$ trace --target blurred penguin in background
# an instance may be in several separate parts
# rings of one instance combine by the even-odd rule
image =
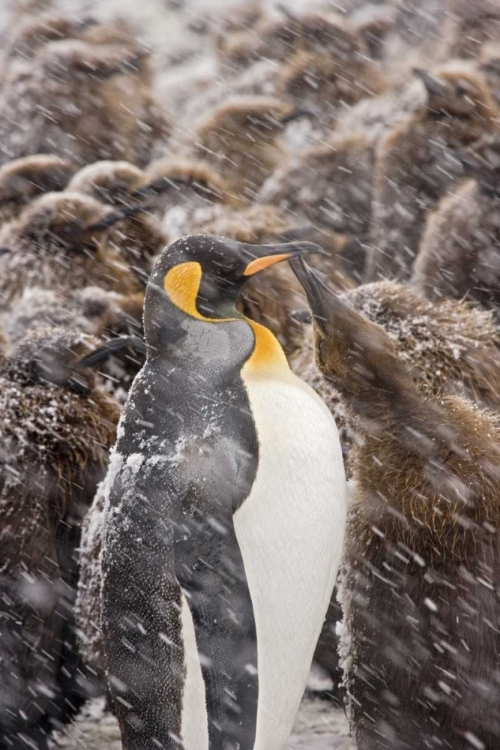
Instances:
[[[42,196],[45,192],[63,191],[77,170],[77,166],[56,156],[48,154],[41,154],[22,158],[9,162],[0,168],[0,225],[18,218],[25,206],[36,198]]]
[[[166,137],[167,123],[164,128],[154,121],[159,110],[153,105],[151,92],[141,79],[141,67],[148,64],[146,53],[141,48],[109,44],[95,45],[78,40],[47,42],[34,56],[27,70],[15,71],[8,78],[1,96],[0,129],[0,159],[1,163],[36,153],[52,153],[81,165],[101,159],[124,159],[141,164],[147,163],[153,155],[155,141]]]
[[[473,179],[468,180],[450,195],[442,199],[435,212],[430,216],[423,236],[412,279],[416,287],[431,300],[446,297],[476,300],[500,314],[500,137],[480,144],[475,152],[464,158],[464,168]]]
[[[413,116],[403,122],[382,138],[377,147],[375,163],[372,242],[367,265],[366,280],[371,281],[386,276],[404,280],[410,276],[427,216],[444,194],[465,175],[460,156],[488,133],[498,132],[498,111],[486,86],[479,77],[458,65],[433,73],[416,71],[427,91],[427,103]]]
[[[122,213],[107,207],[91,198],[77,193],[60,192],[48,194],[29,205],[16,221],[6,224],[0,231],[0,246],[4,249],[0,259],[0,292],[4,309],[20,296],[25,288],[32,286],[56,290],[60,293],[69,292],[94,284],[103,288],[126,294],[140,291],[140,283],[134,277],[128,265],[115,249],[110,246],[108,239],[108,230],[124,217]]]
[[[117,404],[95,387],[95,376],[89,371],[74,373],[70,363],[93,347],[92,338],[59,328],[29,333],[8,355],[0,357],[1,405],[0,409],[2,466],[0,473],[0,534],[1,538],[0,615],[2,637],[0,641],[0,670],[2,681],[0,693],[0,745],[5,748],[47,750],[49,735],[73,717],[90,693],[90,676],[77,652],[73,606],[77,576],[76,551],[79,545],[81,521],[105,472],[109,448],[113,442],[119,413]]]

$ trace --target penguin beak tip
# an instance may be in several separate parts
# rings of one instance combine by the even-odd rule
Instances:
[[[293,261],[292,260],[306,254],[328,254],[322,247],[314,243],[305,241],[301,241],[269,246],[262,246],[261,249],[262,254],[258,254],[258,249],[256,246],[253,251],[255,254],[253,259],[246,267],[243,273],[244,276],[250,276],[270,266],[285,260]]]

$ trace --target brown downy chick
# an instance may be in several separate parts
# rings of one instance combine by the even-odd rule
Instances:
[[[349,20],[357,34],[361,36],[367,49],[371,59],[381,61],[385,58],[385,49],[387,38],[395,29],[397,16],[394,7],[370,3],[363,6],[349,16]]]
[[[337,135],[347,136],[360,131],[375,145],[385,135],[417,113],[422,111],[427,102],[426,90],[414,75],[410,79],[406,74],[401,85],[394,85],[385,95],[363,99],[355,105],[339,114],[336,131]]]
[[[301,15],[295,15],[288,10],[283,17],[271,17],[262,15],[252,27],[229,35],[215,44],[221,62],[227,70],[237,70],[263,58],[285,62],[301,51],[315,52],[327,57],[333,54],[344,53],[347,57],[352,45],[353,31],[341,17],[333,14],[308,13]]]
[[[75,175],[68,186],[68,190],[85,194],[95,199],[126,211],[131,208],[139,208],[142,204],[145,209],[137,211],[110,230],[108,237],[110,245],[116,249],[134,272],[141,284],[145,285],[151,272],[154,258],[168,242],[159,222],[148,210],[151,198],[141,190],[148,179],[144,171],[127,162],[119,161],[100,161],[86,167]]]
[[[283,62],[291,59],[294,54],[301,51],[309,52],[342,62],[347,66],[353,58],[353,54],[366,52],[361,39],[345,19],[336,14],[306,13],[298,16],[288,12],[286,18],[266,20],[256,26],[255,35],[258,41],[257,52],[258,56],[279,60]]]
[[[202,160],[192,160],[182,157],[173,156],[159,159],[151,163],[144,171],[144,180],[141,191],[141,195],[144,200],[152,201],[156,198],[162,210],[178,197],[178,193],[182,194],[182,189],[187,186],[192,189],[194,195],[198,195],[200,199],[200,207],[204,207],[231,201],[228,185],[211,164]]]
[[[292,120],[304,114],[288,104],[276,99],[265,97],[239,97],[230,99],[216,109],[195,127],[192,149],[194,155],[212,164],[227,182],[233,196],[244,202],[251,202],[264,181],[285,158],[285,151],[278,141],[285,127]]]
[[[491,313],[472,307],[466,303],[450,300],[432,302],[417,294],[410,287],[390,281],[384,281],[359,286],[341,295],[341,300],[385,329],[393,341],[398,356],[409,369],[415,383],[432,396],[455,395],[468,398],[481,407],[496,409],[500,406],[500,329]],[[295,373],[316,390],[331,410],[339,427],[344,457],[348,458],[355,436],[347,421],[342,402],[337,391],[321,374],[314,362],[314,343],[312,331],[307,331],[301,344],[291,359],[291,366]]]
[[[78,331],[84,334],[94,336],[100,340],[125,335],[142,335],[142,320],[143,294],[123,295],[94,286],[76,289],[63,296],[52,290],[35,287],[27,288],[17,302],[2,317],[2,326],[12,346],[25,337],[27,333],[52,328],[64,328]]]
[[[24,289],[33,286],[54,290],[61,294],[67,294],[74,290],[93,285],[124,294],[133,294],[141,289],[127,265],[108,241],[108,229],[124,218],[121,211],[106,207],[89,197],[75,193],[49,193],[30,204],[16,221],[6,224],[0,231],[0,245],[3,253],[0,257],[1,278],[0,283],[1,304],[4,308],[21,295]]]
[[[68,186],[68,190],[85,194],[100,202],[115,205],[129,206],[133,200],[137,201],[136,193],[140,188],[145,178],[144,171],[127,161],[120,161],[102,160],[86,166],[78,171],[74,176]]]
[[[480,144],[476,152],[465,158],[465,170],[476,179],[466,181],[453,193],[442,199],[434,213],[429,217],[415,265],[412,280],[418,290],[430,299],[445,297],[460,299],[466,298],[476,300],[500,313],[500,138]]]
[[[364,98],[376,96],[383,93],[385,89],[385,82],[376,64],[369,59],[360,39],[353,47],[351,55],[346,59],[344,55],[326,57],[321,53],[300,53],[291,60],[288,65],[282,66],[277,75],[276,96],[285,99],[290,99],[297,105],[309,111],[314,115],[313,128],[317,133],[317,138],[327,135],[334,129],[339,113],[352,106]]]
[[[372,248],[369,258],[366,280],[370,281],[385,276],[392,276],[402,280],[410,276],[427,215],[437,203],[464,175],[460,155],[486,134],[498,131],[498,112],[486,86],[479,77],[461,67],[453,67],[434,74],[417,71],[428,93],[427,103],[414,115],[390,131],[378,144],[375,161]]]
[[[258,197],[263,202],[278,206],[290,216],[290,222],[306,220],[319,228],[346,235],[351,241],[346,244],[341,255],[346,272],[360,281],[363,272],[365,253],[362,243],[367,241],[371,219],[372,190],[374,157],[374,146],[363,133],[332,137],[326,145],[311,147],[303,151],[288,164],[276,170],[263,186]]]
[[[28,60],[34,57],[41,48],[51,42],[71,39],[84,41],[93,44],[118,44],[126,46],[137,44],[130,28],[124,23],[120,21],[113,24],[103,25],[91,16],[62,15],[54,13],[44,13],[40,15],[30,15],[20,21],[20,25],[9,34],[9,39],[4,53],[11,59]]]
[[[481,49],[478,69],[482,76],[485,80],[494,99],[497,105],[500,105],[500,43],[485,44]]]
[[[447,0],[446,15],[446,21],[443,28],[443,45],[445,53],[448,58],[477,58],[480,54],[482,45],[491,42],[500,42],[500,9],[497,0],[474,0],[473,4],[466,0]]]
[[[263,11],[260,3],[251,1],[243,2],[222,16],[216,14],[209,25],[210,34],[218,57],[221,62],[231,64],[243,63],[254,57],[253,46],[251,42],[251,32],[259,21],[263,21]],[[241,59],[238,53],[238,49],[241,49]]]
[[[17,218],[28,203],[47,192],[59,191],[64,189],[77,169],[75,165],[58,157],[47,154],[42,154],[19,159],[8,163],[0,168],[0,226]]]
[[[68,330],[76,331],[96,337],[102,346],[116,346],[119,342],[123,343],[96,369],[100,386],[120,403],[124,402],[129,388],[136,374],[143,364],[144,358],[140,345],[142,340],[142,324],[143,294],[121,295],[95,286],[78,289],[62,295],[50,289],[31,288],[26,290],[13,307],[5,313],[1,322],[11,343],[15,344],[29,333],[37,331],[63,327]]]
[[[13,68],[17,71],[29,69],[29,63],[42,47],[50,42],[68,39],[82,39],[98,21],[89,17],[77,18],[73,16],[64,16],[48,12],[40,14],[28,14],[21,16],[19,22],[6,31],[5,42],[1,55],[1,79],[3,83],[8,75],[12,74]]]
[[[156,123],[149,124],[154,112],[150,89],[142,82],[141,69],[149,64],[144,51],[112,44],[95,45],[76,40],[50,42],[43,47],[33,59],[28,70],[14,72],[8,79],[3,93],[0,126],[1,145],[0,158],[1,162],[35,153],[56,153],[79,164],[91,163],[99,159],[125,159],[139,164],[149,161],[156,140],[160,137]]]
[[[95,375],[89,371],[74,372],[70,364],[93,346],[93,339],[62,329],[32,333],[0,360],[1,423],[0,532],[1,537],[0,616],[2,635],[0,646],[0,669],[3,687],[0,698],[0,734],[7,747],[47,748],[48,734],[69,720],[88,696],[89,676],[77,652],[73,605],[77,580],[76,552],[79,546],[81,522],[94,496],[96,485],[105,476],[108,453],[114,442],[119,410],[115,402],[95,388]]]
[[[388,750],[438,748],[495,750],[500,743],[500,713],[498,705],[500,637],[496,626],[500,613],[497,591],[500,573],[500,426],[494,417],[461,398],[424,396],[414,384],[385,331],[339,300],[300,262],[293,266],[305,287],[314,318],[317,364],[339,392],[360,438],[352,452],[353,498],[349,514],[340,592],[344,618],[341,648],[352,729],[358,747],[364,750]]]
[[[181,157],[167,157],[153,162],[144,170],[145,178],[139,193],[142,199],[147,202],[149,209],[162,219],[163,228],[167,232],[170,242],[189,232],[188,226],[197,212],[206,210],[210,212],[212,207],[220,204],[229,205],[236,202],[230,191],[229,185],[207,161],[192,160]]]
[[[338,115],[347,107],[351,107],[362,99],[381,93],[386,85],[376,63],[371,60],[362,38],[341,18],[309,14],[303,17],[276,20],[265,26],[264,36],[270,32],[269,49],[258,53],[256,61],[242,74],[230,81],[233,94],[274,96],[294,102],[311,113],[312,120],[292,127],[286,134],[294,149],[315,141],[328,134],[335,125]],[[254,30],[250,35],[254,44],[259,44],[263,37]],[[284,49],[280,59],[279,51],[284,43]],[[280,38],[271,42],[274,33]]]
[[[468,398],[483,408],[497,409],[500,404],[500,329],[491,313],[454,300],[429,301],[405,285],[390,281],[384,281],[359,286],[341,295],[340,300],[365,316],[373,323],[383,327],[392,340],[398,357],[409,370],[415,383],[431,396],[452,395]],[[292,367],[296,373],[317,390],[334,414],[338,422],[345,424],[345,416],[340,405],[338,394],[324,378],[314,363],[314,345],[312,332],[308,332],[300,349],[292,361]],[[353,437],[352,431],[344,431],[341,437],[345,454],[349,452]]]
[[[500,403],[500,330],[491,314],[472,307],[465,303],[445,300],[434,304],[416,294],[407,286],[389,281],[384,281],[360,286],[341,295],[341,301],[364,315],[373,323],[383,326],[394,344],[398,357],[409,370],[414,383],[427,395],[436,396],[451,395],[469,398],[480,406],[497,410]],[[320,371],[314,361],[314,331],[309,331],[291,360],[292,369],[320,395],[332,412],[339,428],[348,474],[350,470],[349,453],[358,435],[347,418],[345,404],[336,388]],[[335,625],[341,617],[335,595],[333,596],[314,660],[326,670],[337,686],[340,682],[337,654],[338,638]]]

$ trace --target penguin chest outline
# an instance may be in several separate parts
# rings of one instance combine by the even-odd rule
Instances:
[[[259,687],[259,698],[255,750],[281,749],[285,747],[304,691],[313,654],[330,599],[340,561],[345,527],[346,503],[345,475],[337,427],[327,407],[309,387],[288,370],[282,370],[276,378],[248,372],[243,375],[259,442],[259,459],[256,477],[249,496],[233,516],[236,534],[244,563],[256,620]]]

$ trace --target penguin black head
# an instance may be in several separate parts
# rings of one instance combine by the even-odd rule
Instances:
[[[181,320],[187,317],[213,323],[243,318],[234,305],[244,285],[253,275],[279,262],[308,253],[323,253],[322,248],[314,243],[299,241],[281,244],[255,245],[239,242],[215,235],[192,235],[180,239],[165,249],[158,260],[151,276],[146,294],[144,321],[145,334],[148,345],[158,346],[172,340]]]

